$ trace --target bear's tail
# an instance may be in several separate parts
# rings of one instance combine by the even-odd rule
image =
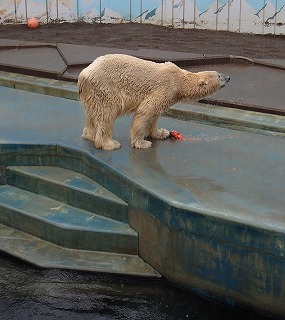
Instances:
[[[82,101],[82,97],[84,89],[84,82],[85,82],[79,74],[78,81],[78,96],[81,101]]]

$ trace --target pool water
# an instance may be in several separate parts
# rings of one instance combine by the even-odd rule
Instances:
[[[91,319],[107,320],[124,319],[146,319],[157,320],[162,319],[221,320],[227,319],[232,320],[260,320],[265,318],[232,310],[213,303],[201,298],[196,295],[171,285],[162,280],[153,280],[129,278],[118,276],[50,269],[38,269],[4,254],[0,254],[0,316],[1,320],[50,319],[66,319],[71,320],[76,319],[80,320]]]

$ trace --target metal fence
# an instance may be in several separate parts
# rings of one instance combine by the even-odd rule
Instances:
[[[261,34],[285,34],[285,0],[4,0],[0,1],[0,23],[25,23],[29,17],[37,17],[41,23],[85,21],[91,23],[125,23],[129,22],[146,23],[150,23],[179,28],[193,28],[239,32]]]

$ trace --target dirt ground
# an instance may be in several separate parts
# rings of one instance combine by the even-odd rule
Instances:
[[[144,48],[148,48],[164,50],[209,54],[224,54],[239,55],[251,58],[274,58],[285,59],[285,37],[283,36],[245,34],[222,31],[215,31],[192,29],[177,29],[147,24],[89,24],[81,22],[79,23],[54,23],[46,25],[41,25],[36,29],[30,29],[25,25],[0,25],[0,38],[53,43],[66,43],[112,47],[129,49]]]

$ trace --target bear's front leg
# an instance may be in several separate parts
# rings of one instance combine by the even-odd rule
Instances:
[[[147,117],[143,114],[137,112],[134,116],[131,127],[131,143],[132,147],[141,149],[142,148],[150,148],[153,144],[149,141],[144,139],[145,136],[147,136],[147,129],[149,125],[149,122]]]
[[[140,148],[148,148],[152,146],[152,142],[143,139],[148,136],[158,139],[163,139],[167,138],[170,134],[168,130],[164,129],[157,129],[157,124],[159,116],[169,108],[175,101],[171,94],[166,92],[160,91],[158,92],[154,92],[147,97],[139,106],[136,112],[132,123],[131,134],[131,142],[133,147]]]
[[[163,128],[157,129],[150,134],[149,136],[156,139],[165,139],[169,137],[170,133],[171,132],[166,129]]]
[[[157,116],[153,118],[150,124],[148,132],[148,137],[154,138],[157,139],[164,139],[169,137],[170,133],[167,129],[163,129],[163,128],[158,129],[157,125],[158,119],[159,117]]]

